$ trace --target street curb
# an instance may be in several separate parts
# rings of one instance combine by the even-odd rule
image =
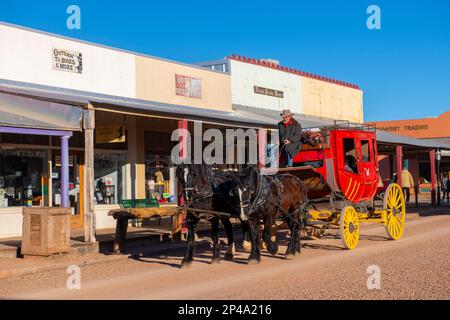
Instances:
[[[39,273],[58,270],[65,269],[69,266],[74,265],[83,266],[92,265],[111,262],[123,260],[130,258],[128,255],[112,255],[105,257],[82,261],[82,262],[77,264],[75,261],[69,262],[64,262],[58,263],[51,265],[47,265],[32,267],[25,267],[6,270],[0,270],[0,279],[4,279]]]

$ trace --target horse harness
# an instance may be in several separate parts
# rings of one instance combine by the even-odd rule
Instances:
[[[277,210],[277,216],[280,211],[283,215],[278,219],[284,219],[286,218],[297,224],[301,225],[302,228],[305,227],[304,220],[303,218],[306,217],[307,209],[306,211],[307,204],[303,204],[298,208],[290,213],[285,210],[281,207],[281,195],[284,191],[284,186],[280,179],[288,174],[280,174],[282,175],[271,176],[259,175],[256,188],[255,196],[252,201],[250,197],[249,199],[244,201],[241,200],[240,208],[245,208],[249,207],[248,212],[248,216],[251,216],[251,214],[262,206],[267,202],[275,206]],[[272,200],[269,196],[269,192],[271,188],[271,185],[275,185],[277,190],[276,202]],[[302,211],[302,217],[299,221],[292,216],[298,212],[298,211]],[[250,186],[245,188],[251,188]]]

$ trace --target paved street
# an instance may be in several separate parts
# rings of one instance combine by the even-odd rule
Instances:
[[[66,285],[67,276],[66,269],[0,280],[0,297],[10,299],[24,298],[31,299],[256,299],[450,299],[450,208],[422,210],[422,214],[408,213],[405,235],[398,241],[388,241],[381,225],[369,224],[362,227],[362,235],[358,247],[353,251],[342,250],[340,240],[336,236],[337,230],[331,230],[322,240],[304,240],[302,254],[289,262],[283,258],[284,246],[280,246],[280,256],[272,257],[265,252],[259,265],[246,265],[247,254],[238,250],[235,261],[223,261],[219,264],[209,265],[210,254],[207,239],[201,239],[193,265],[188,269],[178,269],[184,250],[177,249],[167,256],[145,255],[134,255],[129,258],[93,265],[81,266],[81,290],[67,290]],[[381,289],[368,290],[366,283],[369,276],[366,269],[371,265],[378,265],[381,271]]]

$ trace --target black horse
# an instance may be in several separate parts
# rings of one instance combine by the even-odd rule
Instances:
[[[211,211],[227,213],[234,217],[238,218],[240,212],[237,208],[230,205],[229,199],[231,196],[230,191],[238,186],[238,178],[235,173],[230,172],[224,173],[214,173],[210,167],[204,164],[181,164],[177,169],[177,175],[187,210],[186,219],[186,223],[188,228],[187,243],[187,249],[182,262],[182,267],[189,266],[193,260],[193,253],[195,245],[195,229],[200,219],[205,219],[211,221],[211,236],[213,243],[213,252],[212,263],[220,262],[219,233],[219,219],[222,223],[228,238],[228,246],[225,255],[225,259],[232,260],[235,252],[235,244],[232,225],[230,221],[230,216],[213,214],[207,211]],[[249,237],[249,227],[247,221],[242,221],[242,225],[244,233],[244,240]]]
[[[276,242],[272,241],[271,236],[272,227],[276,220],[281,219],[287,223],[290,229],[291,235],[290,240],[285,255],[287,259],[292,259],[297,252],[300,253],[301,245],[300,241],[299,230],[305,223],[304,207],[307,201],[307,189],[303,182],[298,178],[291,174],[263,175],[257,167],[253,166],[249,166],[242,171],[240,175],[239,187],[235,190],[240,205],[241,213],[246,215],[249,221],[251,242],[252,246],[251,253],[248,259],[248,263],[258,263],[260,260],[259,231],[259,221],[263,220],[264,224],[263,239],[269,252],[274,256],[278,251],[278,246]]]

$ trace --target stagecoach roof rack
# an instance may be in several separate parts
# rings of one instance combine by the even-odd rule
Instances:
[[[334,123],[329,125],[323,126],[320,128],[323,130],[356,130],[367,131],[371,131],[375,132],[376,128],[375,124],[368,124],[354,123],[347,120],[334,120]]]

